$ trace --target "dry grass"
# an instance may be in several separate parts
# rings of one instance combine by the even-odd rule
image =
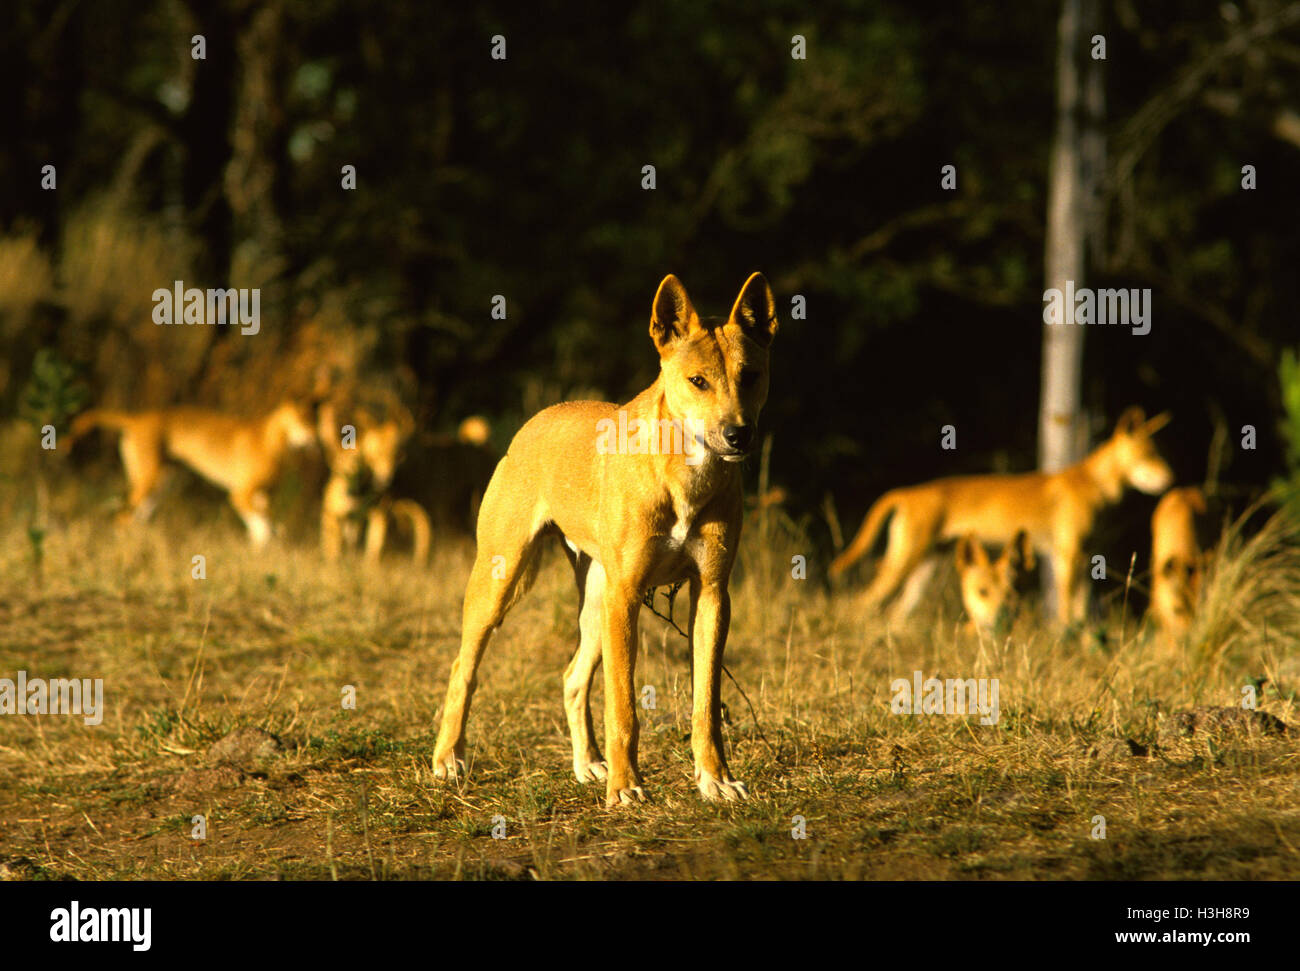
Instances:
[[[788,571],[799,530],[772,511],[765,538],[751,521],[736,583],[728,665],[758,714],[727,681],[729,759],[755,798],[740,807],[701,804],[691,785],[688,676],[682,640],[658,619],[643,619],[637,682],[656,686],[657,710],[643,712],[641,766],[654,802],[637,810],[605,811],[602,791],[572,780],[558,685],[576,636],[574,590],[558,554],[493,642],[470,720],[471,781],[457,789],[435,784],[429,765],[447,669],[457,644],[460,600],[472,550],[443,543],[428,570],[392,559],[370,576],[353,563],[329,569],[306,542],[250,555],[228,511],[177,496],[152,528],[119,538],[99,510],[58,521],[46,540],[44,586],[35,585],[20,506],[10,504],[0,542],[0,675],[103,677],[107,714],[98,728],[64,716],[0,717],[0,874],[15,878],[1294,878],[1300,875],[1300,767],[1294,738],[1227,729],[1182,739],[1161,732],[1164,716],[1197,705],[1236,705],[1243,685],[1265,679],[1260,706],[1296,724],[1297,648],[1300,584],[1294,531],[1275,523],[1259,538],[1225,543],[1210,617],[1186,644],[1165,645],[1119,615],[1064,636],[1025,620],[1005,640],[978,640],[959,633],[950,593],[915,628],[889,633]],[[998,677],[1002,717],[996,727],[962,716],[893,716],[889,683],[918,669],[940,677]],[[207,748],[241,726],[265,728],[284,740],[279,754],[218,764]],[[208,580],[190,579],[191,556],[206,555]],[[207,840],[189,838],[194,814],[207,816]],[[343,686],[357,687],[357,709],[341,708]],[[794,816],[805,817],[808,839],[791,839]],[[1106,839],[1090,839],[1096,815],[1106,817]],[[506,839],[492,838],[493,817],[504,816]]]

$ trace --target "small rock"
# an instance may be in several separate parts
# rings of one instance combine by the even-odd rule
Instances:
[[[234,730],[210,746],[207,754],[210,761],[238,766],[248,766],[273,757],[283,751],[284,745],[277,736],[262,729],[251,727],[242,727]]]

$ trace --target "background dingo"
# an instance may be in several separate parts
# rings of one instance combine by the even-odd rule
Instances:
[[[72,443],[94,427],[106,427],[120,432],[120,452],[129,488],[124,520],[147,520],[155,508],[157,491],[167,459],[179,461],[228,492],[229,500],[246,525],[253,544],[260,547],[268,541],[272,531],[267,512],[269,502],[266,490],[277,480],[286,450],[310,446],[317,440],[307,407],[294,402],[284,402],[263,418],[246,419],[192,406],[133,413],[95,408],[80,415],[71,426]]]
[[[837,578],[870,549],[886,519],[890,519],[887,549],[876,576],[862,598],[869,608],[879,608],[918,567],[936,541],[971,534],[989,542],[1010,542],[1021,527],[1027,531],[1033,548],[1048,555],[1054,578],[1057,618],[1063,620],[1081,618],[1084,608],[1078,577],[1082,543],[1091,530],[1096,514],[1104,506],[1118,502],[1126,485],[1152,495],[1162,493],[1172,481],[1172,473],[1155,448],[1150,436],[1169,421],[1167,412],[1149,420],[1136,406],[1123,413],[1112,436],[1081,461],[1058,472],[953,477],[888,492],[874,503],[853,541],[830,565],[830,577]]]
[[[1162,497],[1152,516],[1151,593],[1150,613],[1163,631],[1172,636],[1184,634],[1189,628],[1199,599],[1206,558],[1197,539],[1197,521],[1207,513],[1205,494],[1198,487],[1182,487],[1171,490]]]
[[[318,431],[330,474],[322,496],[321,521],[322,548],[327,560],[338,560],[345,544],[355,547],[360,542],[361,519],[366,521],[364,560],[372,564],[378,561],[384,545],[389,516],[401,516],[409,521],[414,540],[414,560],[423,563],[427,557],[432,532],[427,514],[417,503],[409,500],[395,501],[387,494],[405,445],[415,426],[409,411],[392,403],[383,418],[367,407],[351,409],[343,421],[334,402],[327,402],[318,411]],[[351,425],[350,447],[344,444],[343,425]]]
[[[967,534],[958,541],[956,556],[962,599],[968,618],[969,628],[989,632],[1013,619],[1019,600],[1018,584],[1026,571],[1033,569],[1035,561],[1032,547],[1024,530],[1020,530],[996,560],[991,560],[983,545],[974,534]]]

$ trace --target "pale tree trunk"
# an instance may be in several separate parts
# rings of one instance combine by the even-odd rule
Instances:
[[[1068,280],[1082,286],[1084,266],[1085,200],[1082,181],[1081,96],[1082,12],[1083,0],[1062,0],[1058,34],[1057,101],[1056,129],[1050,153],[1045,256],[1045,289],[1054,288],[1064,294]],[[1044,471],[1055,471],[1075,461],[1080,399],[1084,329],[1070,323],[1044,324],[1040,407],[1039,467]]]
[[[1099,181],[1104,165],[1104,143],[1101,126],[1104,109],[1104,89],[1100,61],[1091,60],[1091,39],[1099,24],[1098,0],[1062,0],[1058,37],[1056,128],[1050,153],[1045,256],[1045,289],[1055,288],[1064,295],[1069,281],[1076,287],[1086,286],[1086,245],[1090,238],[1094,247],[1100,244]],[[1039,424],[1039,468],[1044,471],[1056,471],[1080,459],[1086,448],[1086,426],[1081,413],[1081,386],[1084,327],[1064,322],[1051,325],[1044,323]],[[1051,577],[1045,577],[1045,593],[1053,610]],[[1072,320],[1068,306],[1066,320]]]

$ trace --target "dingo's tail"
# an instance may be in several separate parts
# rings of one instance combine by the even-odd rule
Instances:
[[[396,499],[390,507],[394,519],[404,516],[408,519],[413,537],[413,561],[421,565],[426,564],[431,543],[431,525],[428,515],[418,503],[408,499]]]
[[[896,506],[897,498],[894,493],[887,493],[873,504],[854,539],[829,566],[829,575],[831,579],[836,579],[871,549],[886,518]]]
[[[126,427],[130,420],[130,416],[121,412],[102,409],[90,409],[80,415],[72,422],[69,437],[69,445],[74,443],[95,427],[103,427],[120,430]]]

